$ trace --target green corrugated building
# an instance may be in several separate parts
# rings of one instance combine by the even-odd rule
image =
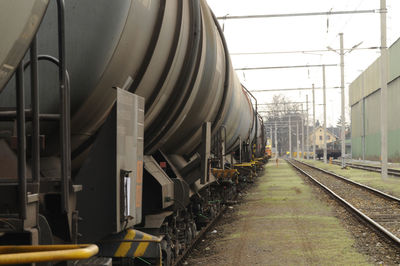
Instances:
[[[352,136],[351,140],[352,148],[352,157],[355,159],[363,159],[363,153],[366,160],[380,160],[380,78],[380,57],[375,62],[368,67],[359,77],[350,84],[349,89],[349,103],[351,107],[351,122]],[[389,48],[388,97],[388,159],[391,162],[400,162],[400,38]]]

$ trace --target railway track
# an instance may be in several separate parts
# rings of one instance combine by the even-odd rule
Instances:
[[[299,161],[291,160],[287,160],[291,165],[299,171],[311,179],[315,183],[321,187],[336,200],[346,207],[350,212],[366,223],[380,234],[392,241],[398,247],[400,247],[400,199],[380,191],[355,182],[335,174]]]
[[[197,235],[196,237],[188,248],[174,261],[172,265],[176,266],[183,265],[185,259],[189,256],[191,252],[205,235],[216,223],[220,218],[226,210],[226,206],[223,206],[220,211],[213,220],[208,223]]]
[[[381,167],[377,166],[368,165],[353,163],[346,163],[346,166],[356,169],[367,170],[367,171],[376,172],[381,172]],[[388,174],[393,176],[400,177],[400,170],[391,168],[388,169]],[[332,161],[333,164],[337,165],[341,165],[341,162],[336,161]]]

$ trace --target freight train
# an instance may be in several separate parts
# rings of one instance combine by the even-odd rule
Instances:
[[[252,102],[254,97],[239,81],[233,70],[223,32],[205,0],[182,1],[178,0],[141,1],[137,0],[31,0],[27,1],[1,0],[0,5],[0,246],[0,262],[13,264],[52,261],[77,260],[97,254],[92,264],[129,263],[139,261],[172,264],[188,248],[199,231],[219,213],[224,203],[232,200],[241,183],[252,179],[265,161],[265,131],[262,119]],[[97,245],[84,245],[78,243],[93,243]]]

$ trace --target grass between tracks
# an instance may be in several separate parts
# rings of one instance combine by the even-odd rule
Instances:
[[[221,244],[228,245],[233,242],[242,242],[236,252],[247,254],[247,257],[256,259],[243,260],[243,256],[235,255],[236,261],[231,261],[236,265],[247,263],[275,265],[368,265],[366,258],[354,249],[354,241],[350,235],[342,226],[339,220],[334,216],[331,207],[320,201],[312,192],[312,188],[301,179],[289,165],[281,161],[279,167],[271,163],[267,165],[265,173],[260,179],[257,186],[248,195],[245,202],[238,211],[238,218],[240,222],[235,230],[221,240]]]
[[[381,177],[380,173],[365,171],[367,170],[355,169],[350,168],[342,169],[340,165],[326,164],[321,161],[303,160],[305,162],[320,168],[331,171],[344,177],[346,177],[357,182],[364,184],[387,193],[395,196],[400,198],[400,177],[389,177],[384,180]]]

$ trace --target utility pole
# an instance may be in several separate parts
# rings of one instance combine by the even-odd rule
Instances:
[[[277,134],[277,123],[275,120],[275,160],[278,156],[278,149]]]
[[[302,109],[301,124],[301,131],[302,129],[301,137],[302,135],[301,142],[301,152],[302,156],[301,154],[302,159],[304,159],[304,118],[303,103],[302,105]]]
[[[299,150],[299,123],[297,120],[296,127],[296,155],[298,161],[300,159]]]
[[[387,64],[387,59],[386,26],[386,16],[387,12],[386,5],[386,0],[380,0],[380,5],[381,43],[381,56],[380,60],[381,64],[380,66],[381,72],[381,111],[381,159],[381,175],[382,179],[387,179],[388,166],[387,164],[388,160],[388,156],[387,147],[388,149],[387,136],[388,125],[387,116],[387,79],[388,73]]]
[[[272,149],[272,141],[274,138],[274,131],[272,125],[271,125],[269,130],[271,130],[271,143],[270,144]]]
[[[291,132],[291,117],[289,114],[289,154],[290,152],[289,156],[290,160],[292,157],[292,147]]]
[[[339,33],[340,39],[340,57],[341,77],[341,120],[342,124],[341,133],[341,159],[342,157],[341,163],[343,169],[345,167],[345,163],[344,159],[345,155],[345,98],[344,83],[345,85],[344,78],[344,58],[343,37],[343,33]]]
[[[323,82],[323,106],[324,110],[323,114],[324,118],[324,124],[323,128],[324,130],[323,139],[324,137],[323,144],[323,151],[324,163],[327,163],[327,145],[326,140],[327,136],[326,131],[327,131],[326,114],[326,88],[325,71],[325,67],[323,64],[322,68]]]
[[[365,75],[362,75],[362,111],[362,159],[364,162],[365,158],[365,91],[364,85],[365,87]]]
[[[306,96],[306,144],[307,156],[307,160],[311,159],[309,157],[309,150],[310,152],[309,145],[309,120],[308,122],[309,116],[308,99],[308,93]]]
[[[316,144],[315,127],[315,95],[314,84],[312,84],[313,90],[312,88],[313,111],[313,123],[312,127],[313,131],[313,160],[316,160]]]
[[[344,67],[344,58],[343,37],[343,33],[339,33],[340,41],[340,51],[339,53],[340,57],[341,87],[340,85],[341,91],[341,137],[341,165],[343,169],[345,166],[346,143],[345,130],[345,124],[346,120],[345,115],[345,94]],[[349,53],[355,49],[360,45],[363,43],[361,42],[352,47],[347,53]],[[337,53],[337,51],[331,47],[327,46],[328,50],[330,50],[336,53]]]

